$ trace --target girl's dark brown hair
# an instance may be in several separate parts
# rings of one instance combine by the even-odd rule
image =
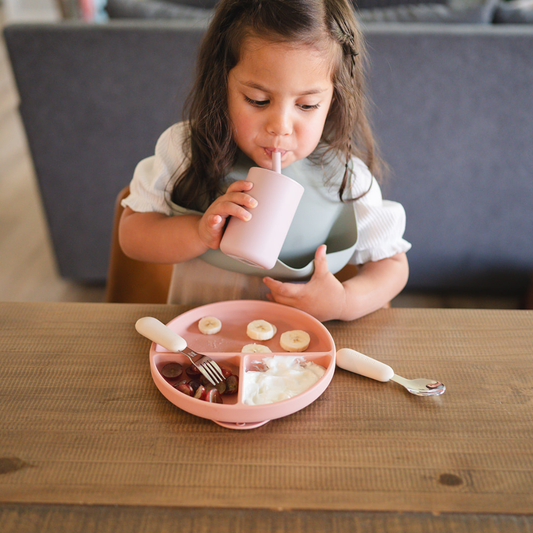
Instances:
[[[334,86],[334,97],[325,123],[320,146],[313,156],[316,163],[321,164],[334,157],[346,162],[346,169],[338,193],[343,201],[353,175],[347,163],[353,154],[364,160],[372,173],[378,173],[379,160],[368,119],[367,100],[365,94],[365,44],[349,0],[221,0],[199,49],[195,83],[187,100],[185,116],[190,122],[190,132],[184,142],[184,152],[189,155],[188,164],[177,180],[172,195],[173,201],[184,207],[203,210],[223,191],[223,180],[237,160],[238,148],[233,138],[227,103],[227,81],[229,72],[239,61],[241,48],[245,38],[252,36],[276,42],[293,42],[323,49],[333,55],[332,77]]]

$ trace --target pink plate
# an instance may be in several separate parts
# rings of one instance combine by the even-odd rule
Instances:
[[[189,363],[188,359],[180,353],[171,353],[158,344],[152,343],[150,354],[151,373],[157,387],[166,398],[181,409],[197,416],[209,419],[224,427],[235,429],[252,429],[260,426],[271,420],[289,415],[305,407],[317,399],[329,385],[335,370],[335,345],[330,333],[318,320],[306,313],[296,309],[271,302],[251,300],[237,300],[214,303],[196,308],[181,314],[166,325],[184,338],[191,349],[209,356],[221,365],[227,367],[240,377],[254,362],[273,355],[296,355],[280,349],[279,337],[285,331],[299,329],[307,331],[311,338],[309,348],[300,354],[304,360],[314,362],[324,367],[327,371],[312,387],[300,394],[289,399],[265,405],[244,405],[242,386],[235,395],[223,395],[223,404],[211,403],[188,396],[175,389],[160,373],[160,369],[169,362]],[[259,342],[271,348],[272,353],[245,354],[241,352],[243,346],[255,342],[246,335],[246,324],[257,319],[264,319],[277,327],[276,335],[271,340]],[[198,328],[198,321],[204,316],[217,316],[222,322],[222,331],[213,335],[203,335]]]

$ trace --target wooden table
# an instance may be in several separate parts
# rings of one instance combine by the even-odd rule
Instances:
[[[353,323],[327,322],[337,347],[352,347],[388,363],[402,376],[437,378],[448,386],[443,396],[424,398],[412,396],[394,382],[380,383],[338,369],[326,393],[304,410],[249,431],[228,430],[178,409],[160,394],[150,376],[148,360],[149,342],[134,331],[134,323],[140,316],[151,315],[167,322],[188,308],[180,306],[151,305],[0,303],[0,525],[2,533],[21,532],[232,532],[425,532],[532,531],[533,522],[533,311],[414,310],[386,309]]]

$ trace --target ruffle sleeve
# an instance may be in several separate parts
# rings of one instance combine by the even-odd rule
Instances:
[[[169,216],[174,214],[170,198],[173,182],[179,174],[179,169],[185,164],[185,157],[183,151],[183,140],[186,133],[185,123],[179,123],[170,127],[161,135],[156,144],[154,155],[141,160],[136,167],[130,185],[130,194],[122,202],[122,207],[128,207],[137,212],[158,212]]]
[[[352,198],[360,198],[353,203],[356,216],[358,236],[356,249],[349,263],[357,265],[381,260],[402,252],[407,252],[411,247],[410,243],[403,239],[406,223],[406,217],[404,208],[400,203],[383,199],[379,185],[366,166],[359,160],[353,159],[353,168],[356,178],[352,187]]]

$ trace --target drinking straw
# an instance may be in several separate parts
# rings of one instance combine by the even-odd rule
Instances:
[[[273,152],[272,155],[272,167],[273,171],[277,173],[281,173],[281,153],[279,152]]]

